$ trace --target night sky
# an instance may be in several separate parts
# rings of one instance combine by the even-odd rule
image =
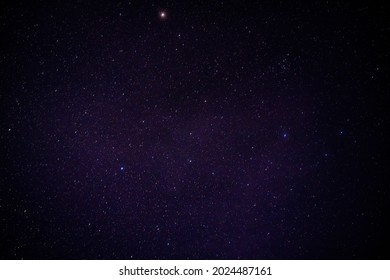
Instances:
[[[120,1],[2,1],[0,8],[0,134],[1,138],[0,215],[0,259],[377,259],[390,258],[390,251],[385,247],[389,233],[386,229],[389,191],[388,172],[388,121],[389,75],[390,31],[389,10],[383,5],[370,2],[296,1]]]

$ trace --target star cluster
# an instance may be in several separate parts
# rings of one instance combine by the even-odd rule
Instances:
[[[384,248],[388,186],[385,182],[385,132],[388,124],[386,100],[389,92],[389,75],[384,62],[388,55],[388,21],[385,7],[336,2],[290,3],[271,1],[181,1],[177,3],[145,1],[57,1],[33,3],[16,2],[1,4],[0,91],[2,158],[0,188],[0,258],[27,259],[311,259],[389,258],[389,253]]]

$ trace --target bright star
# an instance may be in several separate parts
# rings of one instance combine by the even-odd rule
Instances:
[[[167,17],[167,13],[165,11],[161,11],[159,14],[160,19],[165,20]]]

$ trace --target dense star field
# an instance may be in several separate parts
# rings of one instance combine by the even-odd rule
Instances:
[[[0,259],[360,259],[388,259],[386,224],[389,192],[387,147],[389,82],[389,11],[381,4],[314,1],[306,3],[270,1],[72,1],[11,1],[0,5],[0,118],[2,159],[0,182]]]

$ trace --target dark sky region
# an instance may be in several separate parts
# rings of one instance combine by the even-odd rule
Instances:
[[[0,141],[1,145],[0,208],[0,259],[380,259],[389,258],[387,225],[389,196],[388,167],[388,127],[390,13],[384,4],[367,1],[239,1],[2,1],[0,5]]]

